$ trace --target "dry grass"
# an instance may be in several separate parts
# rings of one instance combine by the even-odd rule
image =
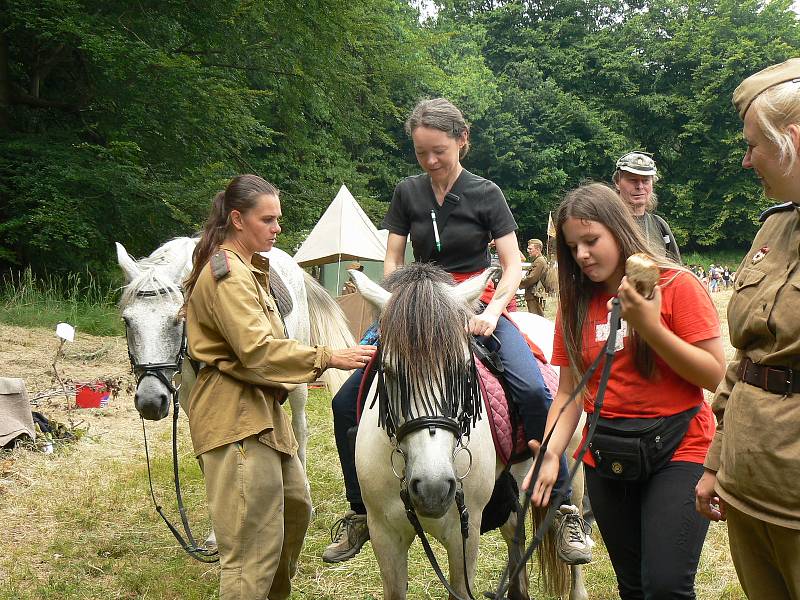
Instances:
[[[74,598],[215,599],[218,567],[202,565],[183,555],[156,513],[149,498],[140,423],[129,391],[125,391],[106,408],[65,412],[63,399],[52,398],[39,410],[62,421],[70,418],[84,420],[90,427],[87,437],[48,455],[21,450],[0,454],[0,520],[3,526],[4,551],[0,557],[0,600]],[[317,390],[310,396],[310,473],[316,516],[309,529],[292,598],[327,599],[369,599],[382,597],[377,563],[369,545],[354,559],[341,565],[324,565],[319,558],[328,541],[329,527],[346,509],[332,430],[329,397]],[[0,325],[0,376],[24,377],[30,392],[50,387],[51,363],[58,343],[50,331]],[[128,369],[124,339],[79,336],[62,363],[63,376],[81,380],[124,373]],[[725,524],[714,524],[709,531],[697,579],[698,599],[743,599],[729,555]],[[202,481],[191,452],[184,418],[181,438],[184,491],[191,518],[198,532],[205,535],[208,526]],[[157,490],[166,508],[174,514],[174,492],[170,494],[169,422],[148,424],[149,437],[157,458],[154,464]],[[412,546],[409,598],[442,599],[446,597],[417,542]],[[504,563],[505,548],[496,532],[482,539],[477,593],[494,588]],[[594,562],[586,568],[588,590],[592,599],[616,598],[614,574],[602,545],[597,545]],[[720,309],[726,305],[729,294],[720,292],[714,299]],[[437,554],[446,562],[440,547]]]

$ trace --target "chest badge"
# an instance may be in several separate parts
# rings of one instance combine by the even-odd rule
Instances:
[[[763,260],[771,249],[767,246],[763,246],[755,253],[754,253],[751,259],[751,263],[755,265]]]

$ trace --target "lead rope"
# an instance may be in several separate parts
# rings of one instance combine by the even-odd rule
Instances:
[[[142,424],[150,493],[156,510],[184,551],[199,562],[212,563],[220,561],[218,550],[212,550],[198,545],[192,533],[183,501],[180,483],[178,459],[177,426],[180,408],[179,399],[179,387],[169,384],[172,395],[173,412],[172,435],[172,448],[173,476],[175,485],[177,505],[183,528],[183,536],[178,529],[167,517],[155,496],[152,477],[150,457],[144,418]],[[176,360],[177,372],[181,371],[183,360],[186,353],[187,342],[184,323],[184,333],[180,349]]]
[[[510,558],[499,581],[495,593],[485,592],[484,596],[498,600],[507,600],[506,594],[511,580],[517,577],[524,566],[541,543],[555,516],[577,471],[582,465],[583,458],[594,435],[600,414],[614,356],[621,309],[619,299],[614,297],[609,320],[609,333],[606,343],[568,399],[562,406],[550,431],[543,441],[535,462],[531,481],[535,482],[538,478],[546,451],[557,423],[566,409],[577,397],[602,362],[604,362],[596,396],[594,408],[585,440],[578,449],[575,462],[569,473],[567,482],[555,497],[551,497],[549,509],[526,550],[519,562],[512,567]],[[527,489],[521,511],[524,518],[518,520],[514,543],[524,543],[525,528],[524,517],[530,507],[532,496],[532,489]]]

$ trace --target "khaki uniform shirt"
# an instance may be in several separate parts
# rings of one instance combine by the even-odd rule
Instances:
[[[717,472],[718,491],[721,497],[735,508],[753,517],[787,528],[800,529],[800,394],[781,396],[738,380],[736,372],[740,362],[745,357],[762,364],[800,369],[800,271],[798,267],[800,242],[800,213],[796,207],[769,216],[758,233],[750,250],[738,270],[733,294],[728,307],[728,322],[731,341],[737,352],[716,392],[712,406],[718,421],[718,428],[705,462],[706,467]]]
[[[543,295],[538,286],[539,283],[542,279],[547,263],[543,255],[539,255],[533,262],[527,274],[520,282],[520,288],[525,289],[525,299],[532,299]]]
[[[280,407],[294,384],[315,381],[327,366],[332,352],[326,346],[310,347],[286,338],[284,325],[274,300],[268,293],[268,259],[254,254],[251,264],[230,247],[222,246],[231,272],[219,279],[215,278],[209,263],[203,270],[191,294],[187,307],[187,331],[189,356],[204,363],[189,397],[189,423],[195,454],[199,455],[212,449],[258,434],[262,442],[280,452],[291,455],[297,451],[297,445],[288,416]]]

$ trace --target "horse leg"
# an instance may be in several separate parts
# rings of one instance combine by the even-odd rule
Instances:
[[[509,518],[506,522],[500,529],[501,534],[507,545],[509,561],[509,565],[517,565],[521,561],[525,548],[525,540],[520,540],[518,544],[514,542],[519,516],[517,513],[512,512]],[[509,582],[508,597],[512,600],[529,600],[529,584],[527,568],[523,567],[515,578]]]
[[[377,511],[368,509],[367,520],[370,533],[370,539],[380,570],[383,588],[384,600],[403,600],[407,599],[408,575],[408,551],[415,535],[409,524],[399,529],[395,528],[382,518],[375,519],[371,516]],[[395,512],[397,517],[405,519],[404,513]]]
[[[308,388],[306,384],[302,384],[297,386],[288,396],[288,400],[292,410],[292,428],[296,439],[298,443],[298,456],[305,472],[306,464],[306,456],[308,432],[305,407],[307,402],[308,394]]]

